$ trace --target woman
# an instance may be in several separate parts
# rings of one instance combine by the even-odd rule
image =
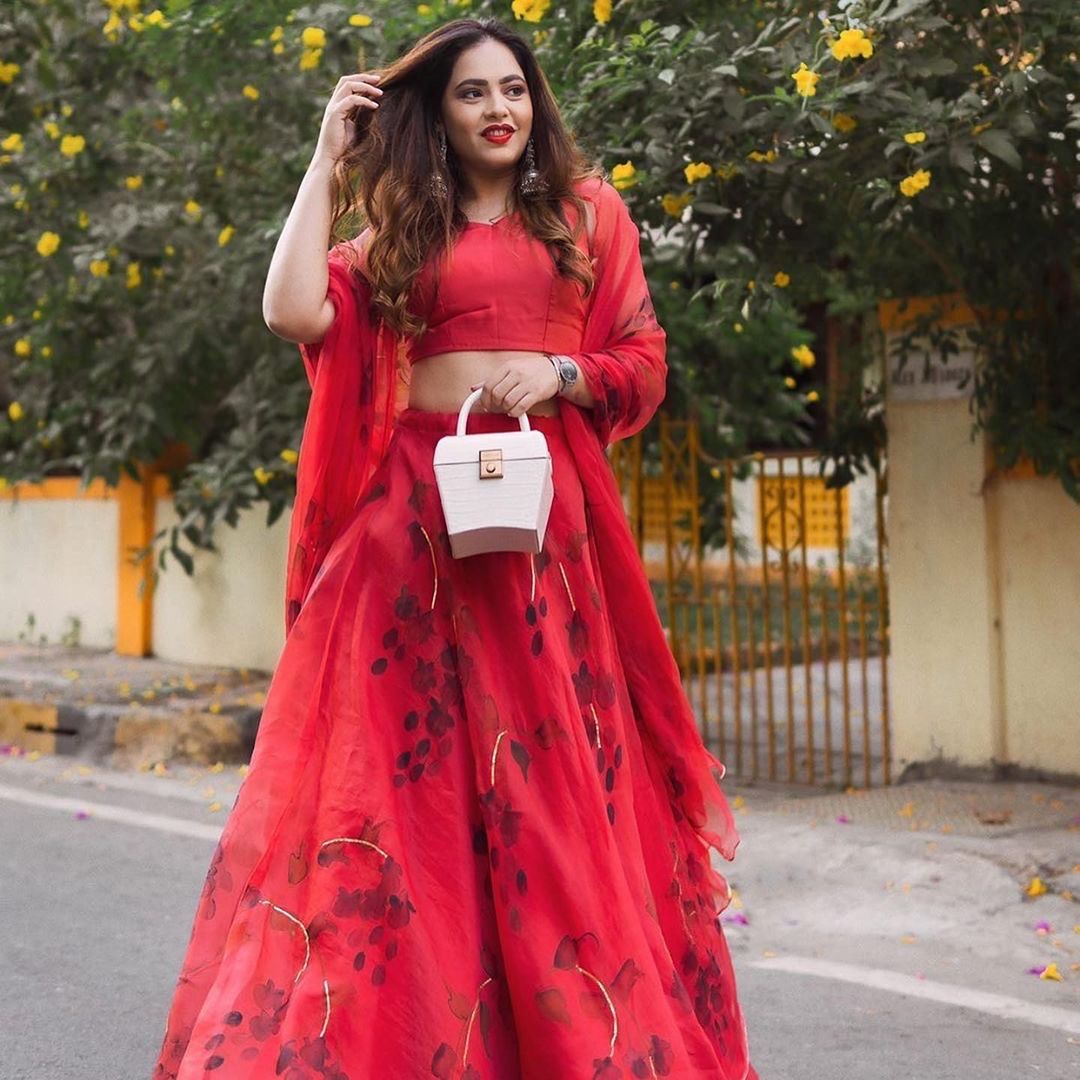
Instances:
[[[285,645],[269,690],[252,760],[207,874],[154,1076],[182,1080],[198,1077],[458,1078],[479,1080],[663,1077],[756,1080],[720,917],[731,893],[708,859],[711,846],[731,861],[740,838],[719,783],[724,767],[703,747],[649,591],[602,447],[644,426],[664,396],[665,336],[655,319],[638,252],[639,235],[617,190],[581,160],[528,46],[496,19],[460,19],[433,31],[383,73],[343,77],[327,106],[317,148],[270,264],[263,315],[275,334],[298,343],[312,387],[290,534]],[[549,442],[555,495],[540,554],[502,551],[453,558],[431,465],[436,441],[454,430],[463,398],[482,388],[467,431],[514,430],[523,411]],[[326,253],[335,184],[356,174],[368,228]]]

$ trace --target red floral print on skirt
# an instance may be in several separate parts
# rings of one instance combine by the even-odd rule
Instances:
[[[432,467],[435,443],[456,426],[457,414],[406,409],[397,420],[387,455],[327,557],[283,649],[270,686],[252,760],[208,870],[153,1077],[158,1080],[203,1078],[545,1080],[675,1077],[702,1080],[755,1080],[730,955],[699,849],[682,848],[662,780],[638,733],[601,591],[580,482],[559,417],[529,416],[552,450],[555,496],[541,553],[496,552],[457,560],[451,557]],[[508,417],[473,413],[469,431],[508,430]]]

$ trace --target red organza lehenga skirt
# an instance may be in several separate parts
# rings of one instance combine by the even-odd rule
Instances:
[[[692,857],[678,851],[669,806],[637,732],[592,556],[580,481],[558,417],[529,416],[547,438],[553,456],[555,497],[541,554],[498,552],[457,560],[450,557],[431,461],[437,438],[454,430],[457,414],[405,410],[395,425],[389,451],[330,553],[286,642],[271,684],[251,763],[209,867],[153,1076],[158,1080],[283,1077],[287,1080],[519,1080],[606,1080],[655,1076],[720,1080],[755,1080],[728,948],[716,913],[683,903],[701,877]],[[473,413],[468,430],[507,430],[507,416]]]

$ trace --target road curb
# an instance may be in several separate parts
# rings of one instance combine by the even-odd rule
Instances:
[[[205,709],[150,708],[139,704],[94,704],[48,703],[15,697],[0,697],[0,744],[122,768],[132,767],[144,762],[179,761],[195,764],[240,764],[250,760],[262,709],[250,706],[228,706],[212,712]]]

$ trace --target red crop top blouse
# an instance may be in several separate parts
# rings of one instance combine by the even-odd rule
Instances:
[[[434,268],[430,260],[417,275],[408,308],[419,317],[427,317],[428,329],[410,345],[411,361],[439,353],[461,350],[518,350],[569,353],[581,351],[586,312],[580,284],[559,274],[545,244],[527,232],[515,215],[506,215],[492,224],[470,221],[456,238],[453,250],[442,255],[440,279],[436,288]]]

